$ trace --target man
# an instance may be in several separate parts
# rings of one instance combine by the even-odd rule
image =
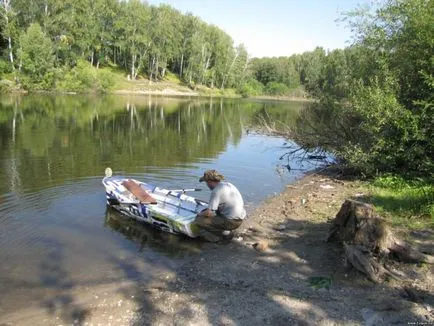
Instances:
[[[232,235],[231,231],[237,229],[241,224],[246,215],[243,198],[237,188],[231,183],[224,181],[224,176],[215,170],[207,170],[199,180],[199,182],[205,181],[208,187],[212,191],[210,198],[208,208],[197,215],[196,224],[200,226],[201,230],[199,234],[207,240],[213,242],[221,240],[223,236],[228,237]]]

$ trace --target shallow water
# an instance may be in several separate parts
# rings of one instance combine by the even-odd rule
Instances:
[[[167,188],[203,188],[201,192],[191,193],[201,199],[208,200],[209,192],[198,180],[205,169],[214,168],[222,172],[243,194],[248,210],[269,196],[279,192],[289,183],[301,176],[303,172],[313,168],[313,164],[278,159],[287,151],[286,139],[261,135],[252,131],[263,117],[271,116],[288,125],[292,124],[303,104],[299,103],[237,100],[160,98],[156,97],[11,96],[0,98],[0,276],[0,315],[18,311],[24,300],[27,305],[48,309],[54,305],[64,304],[65,293],[77,287],[87,287],[126,280],[150,279],[157,273],[172,269],[185,255],[200,252],[202,242],[157,231],[135,221],[129,220],[106,208],[104,190],[101,183],[105,167],[110,166],[116,174],[125,175]]]

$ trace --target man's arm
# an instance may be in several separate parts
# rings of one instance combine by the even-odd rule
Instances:
[[[217,210],[220,200],[220,196],[218,192],[214,191],[211,194],[208,206],[208,208],[199,213],[198,216],[208,217],[212,217],[216,216],[215,210],[216,211]]]

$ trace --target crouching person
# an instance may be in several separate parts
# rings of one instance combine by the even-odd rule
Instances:
[[[215,170],[207,170],[199,180],[201,182],[205,181],[208,187],[211,191],[208,208],[197,215],[195,222],[200,227],[200,231],[199,235],[209,241],[216,242],[225,238],[231,238],[233,234],[232,231],[238,228],[241,224],[246,215],[243,198],[237,188],[231,183],[224,181],[224,176],[219,173]]]

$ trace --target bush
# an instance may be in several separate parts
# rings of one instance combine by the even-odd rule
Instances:
[[[114,86],[116,75],[107,69],[97,69],[88,62],[83,60],[79,60],[76,66],[66,73],[62,79],[58,83],[58,88],[61,90],[79,92],[105,92]]]
[[[110,71],[106,69],[99,69],[97,74],[98,86],[98,90],[102,92],[108,91],[110,89],[114,86],[115,82],[115,78],[116,76]]]
[[[277,96],[281,96],[287,94],[289,91],[289,89],[285,84],[276,82],[270,82],[266,85],[265,90],[265,92],[269,95]]]
[[[387,172],[391,172],[399,174],[418,174],[431,175],[433,170],[432,150],[433,146],[433,140],[421,125],[422,118],[419,114],[408,109],[398,102],[396,84],[393,78],[385,77],[381,83],[377,79],[371,80],[370,85],[365,85],[361,82],[353,83],[352,93],[346,102],[337,102],[324,97],[320,104],[314,104],[302,112],[297,122],[297,127],[293,136],[297,142],[310,149],[318,147],[330,152],[343,160],[347,166],[366,175],[375,175]]]
[[[251,96],[255,96],[262,95],[264,90],[264,85],[255,79],[251,79],[242,85],[238,90],[238,91],[242,96],[246,98]]]
[[[62,80],[58,83],[58,87],[62,90],[81,92],[88,90],[94,89],[98,88],[96,73],[94,68],[88,62],[83,60],[79,60],[76,66],[66,73]]]
[[[21,67],[21,73],[24,87],[29,89],[42,87],[37,84],[45,84],[44,79],[46,74],[52,69],[54,64],[53,47],[50,38],[46,36],[39,25],[37,23],[30,25],[26,32],[20,36],[20,47],[17,52]]]
[[[354,86],[354,90],[349,99],[349,105],[344,107],[343,114],[349,116],[354,116],[361,122],[352,126],[352,133],[358,137],[358,143],[349,143],[344,147],[343,156],[351,165],[369,174],[373,174],[378,171],[385,172],[424,171],[432,158],[421,156],[416,145],[421,134],[417,124],[417,116],[398,102],[395,83],[393,79],[387,77],[382,86],[377,80],[372,81],[372,86],[365,86],[360,83]]]
[[[7,74],[12,73],[12,67],[10,62],[2,59],[0,59],[0,74]]]
[[[60,71],[59,69],[55,69],[53,68],[46,72],[40,84],[41,89],[47,90],[51,90],[55,87],[56,81],[59,77]]]

